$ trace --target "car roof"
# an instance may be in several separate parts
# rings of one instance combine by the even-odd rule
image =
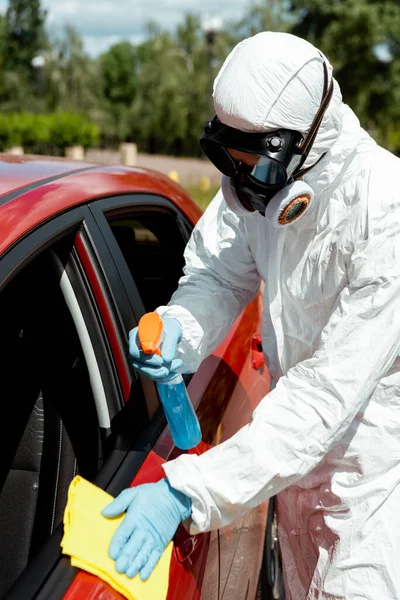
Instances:
[[[149,169],[109,165],[69,160],[60,158],[35,156],[0,154],[0,255],[4,252],[20,238],[43,222],[73,207],[101,197],[140,193],[158,195],[170,199],[195,224],[202,212],[183,188],[165,175]]]
[[[79,169],[98,166],[92,163],[80,162],[64,159],[60,157],[45,157],[29,155],[18,156],[4,153],[0,153],[0,196],[50,177],[75,171]]]

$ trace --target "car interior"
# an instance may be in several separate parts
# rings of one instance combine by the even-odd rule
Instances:
[[[87,367],[77,332],[60,288],[60,275],[49,252],[45,252],[20,271],[0,294],[0,313],[2,336],[0,358],[2,371],[1,386],[4,433],[0,442],[1,453],[0,480],[0,597],[6,592],[22,571],[37,550],[62,520],[69,484],[77,473],[90,479],[97,472],[101,458],[98,420]],[[61,249],[67,255],[70,251],[70,242]]]
[[[149,211],[143,213],[135,212],[134,218],[121,218],[109,219],[110,226],[122,252],[135,282],[147,313],[152,311],[159,306],[167,304],[176,287],[179,279],[183,273],[184,260],[183,255],[185,244],[184,239],[175,219],[170,213]]]

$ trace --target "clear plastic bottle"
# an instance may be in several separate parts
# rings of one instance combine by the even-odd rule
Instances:
[[[202,436],[200,425],[181,374],[177,374],[175,378],[166,383],[158,383],[157,385],[160,397],[175,445],[179,448],[185,450],[194,448],[200,443]]]
[[[181,374],[176,374],[176,377],[165,383],[158,382],[157,385],[159,394],[175,445],[179,448],[185,450],[189,450],[195,448],[200,443],[202,436],[200,425]],[[142,350],[145,354],[161,354],[161,347],[164,335],[162,319],[158,313],[153,312],[144,314],[139,322],[138,335],[141,344]]]

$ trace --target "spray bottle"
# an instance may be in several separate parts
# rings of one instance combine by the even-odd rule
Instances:
[[[171,432],[175,445],[179,448],[185,450],[193,449],[200,443],[202,435],[200,425],[196,414],[194,410],[181,374],[178,373],[174,378],[165,383],[157,382],[158,391]],[[150,312],[143,315],[139,322],[138,329],[138,335],[141,346],[141,350],[146,354],[157,354],[161,355],[161,347],[164,335],[162,319],[158,313],[154,312]]]

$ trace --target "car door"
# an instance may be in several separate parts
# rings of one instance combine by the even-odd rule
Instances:
[[[90,206],[90,210],[96,217],[103,238],[113,251],[112,257],[113,269],[116,264],[125,284],[126,294],[130,305],[129,310],[123,321],[125,329],[122,353],[127,352],[127,335],[130,329],[136,325],[140,317],[145,311],[151,309],[149,302],[157,295],[160,288],[156,271],[164,272],[162,261],[164,255],[154,248],[151,232],[142,225],[141,232],[145,245],[150,244],[152,248],[151,257],[143,274],[146,283],[147,295],[143,293],[142,281],[131,276],[128,265],[118,245],[118,241],[128,254],[132,248],[132,237],[127,229],[131,226],[131,219],[126,228],[119,213],[114,220],[114,224],[117,229],[117,239],[103,216],[102,208],[103,204],[112,204],[112,200],[94,202]],[[159,480],[165,475],[161,465],[170,457],[175,449],[169,432],[165,427],[166,422],[158,399],[155,385],[147,378],[141,377],[148,416],[150,420],[150,430],[155,432],[159,437],[143,437],[147,452],[141,451],[143,463],[137,471],[126,461],[126,472],[132,474],[129,480],[120,477],[120,471],[106,490],[115,495],[130,484],[146,483]],[[175,544],[171,562],[170,574],[169,597],[191,600],[199,597],[208,550],[209,534],[192,537],[187,535],[182,526],[174,538]],[[81,572],[74,579],[65,594],[64,600],[76,600],[83,597],[87,592],[88,585],[96,585],[96,594],[108,587],[100,582],[94,583],[87,574]],[[132,437],[132,420],[129,416],[128,405],[114,418],[113,426],[126,431],[126,435]],[[174,236],[179,243],[176,250],[182,263],[184,240],[179,228],[180,239]],[[158,226],[165,230],[165,221],[168,217],[168,211],[162,213]],[[102,244],[92,234],[92,240],[96,250]],[[91,261],[82,259],[91,280],[90,270],[85,265]],[[124,198],[129,210],[132,202]],[[176,274],[174,278],[179,276],[179,268],[175,264]],[[137,378],[137,373],[131,370],[131,376]],[[164,429],[161,433],[158,424],[161,422]],[[162,203],[165,210],[167,204],[164,199]],[[149,215],[145,212],[142,218],[146,219]],[[116,593],[108,589],[107,595]],[[80,247],[80,256],[84,255]],[[161,285],[164,295],[166,290]],[[148,304],[145,310],[144,301]],[[174,285],[171,280],[168,285]],[[96,282],[91,286],[95,288]]]
[[[165,426],[164,415],[157,408],[158,399],[148,389],[145,395],[140,382],[130,368],[126,355],[126,330],[134,324],[131,305],[109,252],[88,208],[81,206],[47,222],[17,243],[0,260],[0,318],[3,332],[0,359],[2,367],[2,415],[7,434],[1,441],[0,498],[0,596],[5,599],[61,599],[74,582],[78,573],[70,564],[69,558],[61,555],[62,519],[70,481],[78,473],[114,495],[129,485]],[[79,598],[119,598],[110,587],[93,577]]]
[[[90,208],[109,248],[130,298],[138,298],[132,306],[136,324],[144,312],[152,311],[158,306],[167,302],[175,288],[182,273],[183,261],[183,253],[191,228],[180,212],[167,199],[150,195],[134,195],[105,199],[92,204]],[[200,598],[209,548],[210,534],[189,537],[182,525],[175,536],[175,546],[171,563],[169,593],[170,598],[195,599]],[[161,464],[182,452],[175,447],[169,429],[165,429],[134,480],[135,484],[157,480],[164,476]],[[156,394],[156,386],[148,378],[140,377],[146,393],[153,389]],[[217,588],[217,572],[214,574],[215,581],[213,587]],[[190,382],[191,376],[185,376],[186,383]]]
[[[183,251],[193,226],[178,208],[166,199],[156,195],[137,195],[129,197],[123,196],[97,202],[91,209],[109,247],[128,290],[132,288],[132,278],[143,303],[143,311],[150,311],[168,302],[182,274]],[[249,421],[255,407],[269,390],[269,375],[264,363],[261,344],[262,292],[246,307],[219,348],[205,360],[193,376],[186,376],[189,393],[199,416],[203,435],[203,449],[208,448],[228,438]],[[233,598],[235,589],[238,599],[248,593],[255,595],[262,556],[267,503],[230,527],[206,536],[208,541],[191,538],[181,529],[179,533],[181,548],[199,550],[195,560],[191,556],[191,565],[198,570],[194,578],[202,598]],[[170,585],[171,597],[185,598],[183,591],[177,589],[179,577]],[[181,452],[176,448],[170,453],[164,452],[163,457],[170,460]],[[167,428],[162,437],[168,449],[172,444]],[[200,563],[200,548],[207,546]],[[186,577],[191,568],[185,563]],[[202,582],[197,578],[202,572]],[[176,569],[173,563],[171,573]],[[137,319],[143,314],[140,310]]]

